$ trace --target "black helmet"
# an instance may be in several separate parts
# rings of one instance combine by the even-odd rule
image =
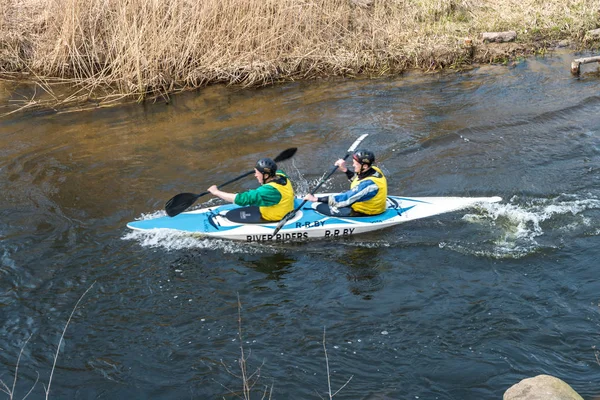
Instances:
[[[358,150],[353,154],[353,158],[362,165],[366,165],[371,166],[375,161],[375,157],[373,152],[367,150],[361,149],[362,150]]]
[[[256,164],[255,168],[265,176],[270,177],[272,177],[276,175],[277,167],[277,165],[272,159],[268,158],[263,158],[259,160],[258,160]]]

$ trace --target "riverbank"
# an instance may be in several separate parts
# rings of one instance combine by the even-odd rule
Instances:
[[[578,50],[594,48],[597,42],[586,39],[585,32],[600,27],[600,8],[596,0],[552,0],[541,3],[536,0],[504,0],[496,1],[442,0],[400,1],[352,0],[309,1],[285,0],[209,0],[201,2],[178,0],[167,2],[148,0],[91,0],[84,2],[60,0],[6,0],[0,6],[0,78],[10,81],[30,80],[37,83],[43,90],[25,97],[21,105],[31,107],[58,107],[76,104],[105,105],[125,99],[142,100],[219,83],[247,87],[262,86],[284,81],[313,79],[336,76],[344,77],[398,75],[409,69],[436,71],[447,69],[459,70],[483,63],[508,62],[516,58],[545,53],[559,44]],[[510,31],[518,33],[515,43],[485,44],[481,39],[482,32]]]

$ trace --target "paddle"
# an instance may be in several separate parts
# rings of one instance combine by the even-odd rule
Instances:
[[[276,235],[283,226],[290,220],[294,217],[298,210],[302,208],[307,201],[308,200],[303,200],[301,204],[293,210],[284,216],[284,217],[277,225],[272,235]],[[343,158],[345,160],[349,157],[368,134],[363,134],[351,145],[346,154]],[[338,166],[334,166],[330,172],[324,177],[310,193],[312,196],[321,186],[338,168]]]
[[[189,193],[181,193],[176,195],[166,202],[165,209],[168,216],[173,217],[179,214],[188,208],[199,198],[210,193],[207,191],[199,194]],[[276,157],[273,160],[277,163],[289,159],[294,156],[298,148],[288,148],[282,152]],[[219,189],[254,173],[254,169],[228,181],[218,186]]]

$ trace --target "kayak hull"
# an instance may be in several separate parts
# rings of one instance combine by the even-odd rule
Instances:
[[[275,236],[273,234],[278,222],[271,222],[244,224],[231,221],[224,216],[228,211],[240,207],[230,204],[184,212],[174,217],[163,216],[156,218],[133,221],[126,225],[131,229],[140,231],[169,230],[191,234],[249,242],[295,241],[356,235],[386,228],[405,222],[471,207],[484,203],[492,203],[501,201],[501,197],[429,197],[413,198],[397,196],[388,196],[386,212],[375,216],[341,217],[324,215],[315,210],[316,204],[307,203]],[[296,199],[296,208],[300,205],[302,199]]]

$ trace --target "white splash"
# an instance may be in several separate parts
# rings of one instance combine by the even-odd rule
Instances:
[[[268,246],[242,242],[232,241],[224,239],[208,238],[197,235],[186,234],[172,230],[164,229],[158,229],[146,231],[137,231],[133,230],[126,233],[121,239],[137,241],[142,247],[157,248],[161,248],[169,251],[173,250],[192,249],[201,249],[216,250],[228,253],[257,254],[270,254],[275,252],[275,248]]]
[[[479,208],[484,213],[476,214],[466,214],[463,219],[472,223],[487,224],[492,231],[497,230],[498,236],[493,241],[493,248],[476,248],[483,246],[472,243],[440,243],[440,247],[480,256],[490,256],[496,258],[520,258],[544,248],[557,248],[561,243],[553,243],[555,232],[575,232],[584,230],[586,235],[598,235],[598,218],[591,218],[583,213],[593,210],[600,210],[600,200],[595,198],[583,198],[579,195],[562,194],[558,197],[547,199],[538,198],[530,199],[521,199],[516,195],[507,203],[484,204]],[[542,246],[539,241],[542,236],[547,238]]]

